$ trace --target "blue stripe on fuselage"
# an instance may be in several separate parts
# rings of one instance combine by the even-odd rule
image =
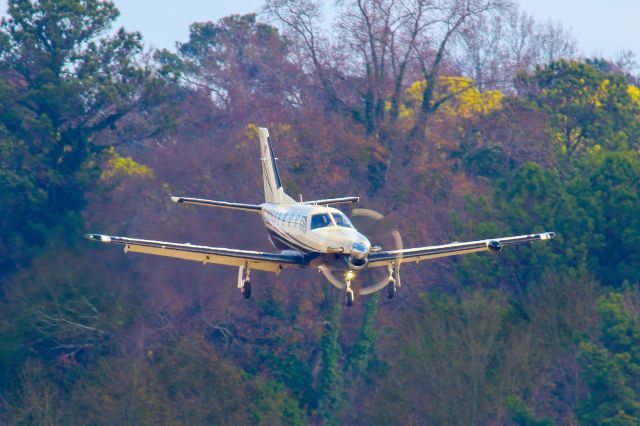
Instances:
[[[283,243],[295,250],[307,253],[313,252],[317,252],[316,250],[307,245],[291,236],[287,234],[282,234],[275,230],[270,227],[267,227],[267,230],[270,235],[279,239]]]

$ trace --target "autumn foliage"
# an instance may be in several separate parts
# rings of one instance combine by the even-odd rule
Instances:
[[[119,11],[112,2],[99,0],[11,1],[0,29],[0,424],[519,424],[637,424],[640,420],[640,215],[640,90],[631,71],[614,61],[576,57],[574,44],[561,27],[537,24],[506,1],[341,1],[330,32],[317,1],[269,0],[260,15],[229,16],[217,22],[193,23],[189,39],[172,50],[145,52],[141,34],[111,29]],[[403,287],[392,302],[374,295],[343,309],[342,295],[314,271],[253,272],[254,298],[247,302],[237,293],[235,269],[132,254],[84,241],[82,234],[91,232],[273,252],[258,216],[171,204],[170,195],[182,195],[250,203],[263,202],[256,127],[269,127],[287,193],[307,199],[359,195],[364,207],[380,211],[401,231],[406,247],[543,231],[556,231],[559,238],[547,244],[403,266]]]

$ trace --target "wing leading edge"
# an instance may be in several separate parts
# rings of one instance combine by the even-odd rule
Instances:
[[[542,233],[500,238],[482,240],[476,241],[424,247],[389,251],[384,251],[369,254],[369,266],[373,267],[389,265],[389,263],[396,262],[404,263],[409,262],[418,262],[424,260],[479,252],[488,251],[500,251],[503,247],[527,243],[555,238],[556,234],[553,232]]]
[[[294,252],[284,253],[272,253],[212,247],[196,245],[147,240],[96,234],[85,234],[87,239],[107,243],[124,245],[124,251],[157,255],[201,262],[205,264],[209,263],[236,266],[248,265],[250,268],[264,271],[277,272],[286,267],[302,267],[308,265],[308,260],[302,254]]]

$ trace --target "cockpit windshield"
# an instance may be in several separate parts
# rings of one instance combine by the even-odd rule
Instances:
[[[310,229],[316,229],[325,227],[333,225],[330,217],[328,213],[323,213],[321,214],[316,214],[312,216],[311,217]]]
[[[333,212],[332,215],[337,226],[342,227],[351,228],[352,226],[348,218],[345,216],[341,214]]]

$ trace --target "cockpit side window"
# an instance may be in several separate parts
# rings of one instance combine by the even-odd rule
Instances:
[[[352,226],[350,222],[344,215],[337,213],[333,212],[332,215],[335,222],[337,226],[342,227],[351,228]]]
[[[329,214],[325,213],[320,213],[322,214],[316,214],[312,216],[311,215],[311,220],[310,229],[316,229],[325,227],[333,225],[330,217]]]

